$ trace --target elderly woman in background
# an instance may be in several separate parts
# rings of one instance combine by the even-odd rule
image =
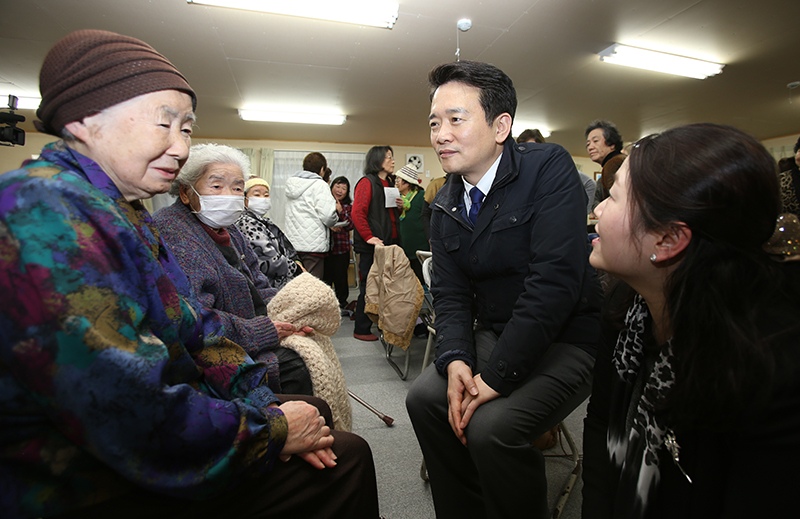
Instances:
[[[196,97],[186,80],[168,60],[142,41],[106,31],[86,30],[70,34],[56,44],[45,57],[40,76],[41,101],[36,128],[64,139],[44,147],[39,157],[0,177],[0,290],[5,296],[0,303],[0,475],[0,510],[8,518],[99,518],[239,516],[258,517],[378,517],[373,463],[366,443],[356,436],[330,431],[319,411],[324,402],[280,401],[267,385],[273,382],[265,365],[253,362],[238,345],[222,337],[222,320],[199,306],[187,279],[139,199],[166,192],[188,157]]]
[[[336,206],[338,221],[334,226],[331,233],[332,247],[325,259],[325,272],[323,280],[334,287],[339,306],[344,316],[348,311],[344,309],[348,304],[349,287],[348,278],[348,271],[351,247],[350,232],[354,227],[351,217],[352,201],[350,197],[350,182],[344,175],[335,178],[331,184],[331,192],[336,201]]]
[[[416,255],[416,250],[429,251],[430,246],[423,228],[422,213],[425,191],[421,188],[417,171],[410,165],[406,165],[397,171],[395,184],[401,195],[397,202],[399,213],[399,228],[403,249],[412,267],[420,282],[424,284],[422,273],[422,266]]]
[[[178,197],[174,204],[159,211],[152,217],[163,238],[188,278],[202,306],[219,316],[225,326],[225,336],[240,345],[254,360],[266,363],[279,378],[281,391],[285,393],[312,395],[311,377],[300,356],[292,350],[280,347],[280,339],[298,331],[291,324],[271,321],[267,315],[267,304],[276,291],[259,269],[259,260],[235,224],[244,212],[245,175],[249,175],[250,162],[246,155],[235,148],[216,144],[201,144],[192,146],[189,158],[171,187],[170,194]]]
[[[590,263],[626,282],[609,293],[605,346],[598,351],[592,393],[585,422],[584,518],[657,518],[780,517],[796,509],[794,499],[796,467],[800,461],[800,324],[800,261],[778,262],[763,249],[776,227],[780,201],[774,160],[757,140],[731,127],[697,123],[640,139],[618,171],[609,197],[595,209],[599,218]],[[797,258],[797,245],[788,251]]]
[[[270,188],[268,183],[263,179],[255,177],[246,181],[244,186],[245,204],[246,209],[236,223],[237,227],[246,238],[258,259],[258,268],[269,280],[271,286],[276,289],[281,288],[304,271],[296,251],[290,241],[277,225],[268,218],[267,213],[271,210]]]

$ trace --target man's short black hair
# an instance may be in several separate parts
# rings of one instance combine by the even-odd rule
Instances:
[[[595,120],[585,129],[585,137],[588,137],[589,133],[596,129],[602,129],[605,141],[607,146],[611,147],[613,146],[615,151],[621,151],[623,146],[622,136],[616,126],[612,122],[604,120]]]
[[[431,90],[430,95],[431,101],[437,88],[449,82],[459,82],[480,89],[479,101],[485,113],[487,124],[491,125],[497,116],[507,112],[514,119],[517,103],[516,91],[510,78],[498,68],[488,63],[465,60],[440,65],[431,70],[428,79]]]

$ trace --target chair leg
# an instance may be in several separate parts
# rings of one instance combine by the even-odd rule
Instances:
[[[427,327],[429,333],[426,345],[421,372],[427,367],[432,351],[435,335],[435,329],[431,326]]]
[[[382,331],[379,336],[381,342],[385,350],[385,358],[390,365],[397,373],[401,380],[406,380],[409,373],[410,357],[410,348],[406,349],[405,354],[405,364],[404,368],[405,372],[404,373],[394,361],[391,356],[394,346],[385,341]]]
[[[573,469],[568,477],[558,498],[554,509],[551,516],[552,519],[559,519],[561,516],[568,500],[582,470],[582,460],[578,452],[578,450],[573,438],[565,424],[561,421],[560,428],[569,446],[570,452],[567,457],[574,463]]]

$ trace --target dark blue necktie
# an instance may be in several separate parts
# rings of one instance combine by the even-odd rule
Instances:
[[[470,191],[471,205],[468,215],[469,220],[470,220],[474,226],[476,223],[478,212],[482,204],[483,194],[477,187],[473,187]]]

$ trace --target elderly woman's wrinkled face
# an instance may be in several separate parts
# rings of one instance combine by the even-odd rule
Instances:
[[[64,127],[79,139],[76,149],[98,163],[128,201],[152,197],[156,194],[167,192],[188,157],[191,133],[194,120],[191,96],[176,90],[163,90],[139,96],[110,107],[97,114],[69,123]]]
[[[247,196],[252,197],[269,198],[269,187],[262,185],[255,185],[251,189],[247,191]]]
[[[244,196],[244,187],[245,183],[241,169],[237,165],[226,163],[217,163],[207,166],[203,174],[194,185],[194,190],[184,185],[180,185],[180,198],[184,203],[188,203],[194,211],[199,211],[201,207],[198,195],[235,195]]]
[[[407,181],[399,177],[395,179],[395,186],[397,187],[401,194],[405,194],[409,191],[410,185]]]

